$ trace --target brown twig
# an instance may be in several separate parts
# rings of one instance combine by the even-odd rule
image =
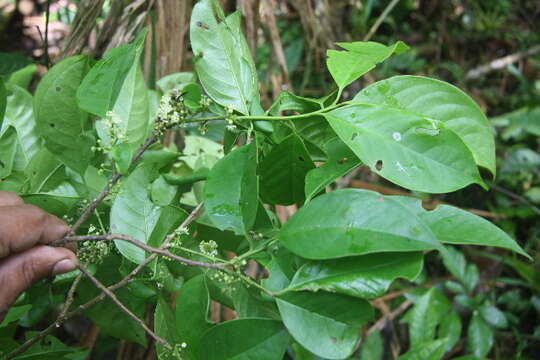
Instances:
[[[79,273],[76,277],[71,286],[69,290],[65,301],[55,323],[59,324],[59,321],[63,322],[63,320],[65,317],[69,308],[73,302],[74,300],[74,296],[77,288],[82,278],[83,274]]]
[[[405,301],[399,306],[396,309],[384,316],[380,319],[373,325],[369,328],[367,332],[367,336],[368,336],[374,332],[382,330],[388,321],[392,321],[398,316],[409,308],[412,304],[412,302],[407,300],[408,301]]]
[[[138,317],[121,302],[112,291],[111,291],[96,278],[83,266],[79,264],[78,269],[98,288],[108,297],[125,313],[135,321],[137,325],[144,329],[147,334],[157,342],[165,346],[170,347],[167,341],[158,336],[147,326],[145,322]]]
[[[52,242],[50,246],[62,246],[70,242],[97,241],[107,241],[120,240],[128,242],[140,248],[149,253],[161,255],[193,267],[198,267],[218,269],[224,268],[225,264],[215,264],[196,261],[185,258],[174,254],[166,250],[152,247],[130,236],[122,234],[104,234],[100,235],[74,236],[66,237],[60,240]]]
[[[504,68],[509,65],[527,57],[535,54],[540,52],[540,44],[530,48],[527,50],[515,53],[492,61],[486,64],[482,65],[467,72],[466,77],[467,80],[479,78],[481,76],[492,71]]]

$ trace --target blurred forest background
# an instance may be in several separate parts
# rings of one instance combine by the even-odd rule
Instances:
[[[351,99],[358,90],[375,81],[397,74],[417,74],[442,79],[458,86],[473,97],[489,117],[496,131],[498,172],[488,193],[475,186],[449,195],[411,194],[424,199],[427,207],[444,202],[468,209],[494,222],[515,238],[531,256],[538,260],[540,252],[540,0],[219,0],[226,12],[240,10],[244,15],[244,30],[258,68],[263,106],[268,107],[281,90],[287,89],[299,95],[314,97],[322,96],[333,89],[334,84],[325,66],[326,49],[336,48],[335,42],[371,40],[388,45],[400,39],[411,46],[411,50],[388,60],[348,88],[343,95]],[[28,59],[28,66],[12,75],[18,77],[11,80],[32,90],[47,67],[64,57],[83,52],[99,57],[109,49],[132,40],[141,28],[146,27],[150,30],[144,57],[145,74],[150,88],[155,88],[156,80],[173,73],[192,70],[191,52],[187,33],[193,0],[0,0],[0,52],[18,54]],[[447,293],[464,313],[475,307],[470,303],[487,301],[502,311],[504,320],[491,335],[493,348],[490,357],[496,359],[540,359],[540,271],[538,264],[508,256],[504,251],[464,248],[464,257],[478,268],[479,278],[470,292],[463,296],[452,284],[446,288]],[[389,293],[377,309],[387,320],[381,328],[388,358],[399,352],[404,335],[392,300],[400,294]],[[337,187],[367,188],[386,194],[401,194],[405,192],[362,167],[338,182]],[[448,273],[438,256],[430,254],[425,265],[430,281],[420,278],[416,284],[423,287],[448,281]],[[455,353],[466,344],[465,331]],[[295,209],[284,208],[281,215],[286,216]]]

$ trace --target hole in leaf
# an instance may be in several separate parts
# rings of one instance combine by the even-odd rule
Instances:
[[[60,92],[62,90],[61,87],[57,87],[54,89],[58,92]]]
[[[55,124],[53,123],[49,123],[49,126],[53,128],[55,127]]]
[[[306,160],[301,156],[299,156],[298,159],[303,162]]]
[[[383,167],[383,161],[381,160],[377,160],[376,164],[375,165],[376,170],[381,171]]]
[[[209,28],[201,22],[199,21],[197,21],[196,24],[196,26],[200,28],[205,30],[209,30]]]
[[[428,200],[423,200],[421,203],[422,208],[427,211],[432,211],[436,209],[438,204],[437,203],[436,201]]]
[[[334,343],[338,342],[337,341],[337,338],[335,337],[330,337],[330,340]]]
[[[358,135],[358,133],[353,133],[351,137],[351,141],[353,141]]]

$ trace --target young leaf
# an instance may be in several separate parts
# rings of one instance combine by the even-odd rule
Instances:
[[[243,235],[251,228],[255,220],[258,203],[258,181],[256,173],[257,161],[257,150],[255,142],[234,150],[216,163],[209,173],[205,186],[205,212],[215,226],[222,230],[232,230],[238,235]]]
[[[32,102],[32,95],[22,88],[12,84],[6,84],[6,88],[8,92],[7,103],[4,119],[0,132],[0,135],[4,133],[8,126],[12,126],[15,129],[17,137],[17,150],[14,161],[13,170],[18,171],[23,171],[29,163],[32,158],[37,154],[40,149],[42,142],[37,133]]]
[[[438,337],[442,339],[446,338],[445,353],[449,351],[459,342],[462,330],[462,323],[460,318],[458,314],[455,310],[451,310],[450,313],[445,314],[440,320],[439,328],[438,333]]]
[[[467,344],[470,352],[471,352],[476,356],[480,358],[485,358],[490,351],[494,343],[494,332],[489,326],[482,318],[480,314],[476,313],[473,316],[468,328],[467,335]]]
[[[35,117],[39,134],[45,141],[45,147],[67,166],[72,168],[80,174],[84,174],[92,155],[91,148],[95,140],[86,132],[89,127],[88,114],[79,108],[76,101],[76,92],[82,80],[89,68],[89,59],[87,55],[68,57],[54,66],[44,77],[40,82],[37,88],[34,100]]]
[[[346,174],[354,168],[360,165],[362,163],[355,154],[338,138],[335,138],[326,144],[325,151],[328,157],[327,161],[322,165],[309,171],[306,176],[305,183],[305,191],[306,201],[310,200],[314,197],[326,187],[338,178]]]
[[[437,307],[434,306],[435,289],[431,289],[419,298],[416,302],[414,306],[410,311],[408,319],[409,321],[409,332],[411,347],[412,348],[420,347],[424,343],[434,340],[435,336],[435,331],[442,314],[439,313]]]
[[[128,235],[135,238],[140,241],[147,243],[160,215],[161,209],[153,204],[150,198],[150,185],[153,180],[153,170],[148,166],[140,166],[133,171],[122,184],[122,190],[115,199],[111,209],[110,218],[111,233],[120,233]],[[128,259],[136,263],[142,263],[147,256],[144,251],[138,247],[125,241],[115,240],[115,244],[120,253]]]
[[[334,260],[308,262],[297,271],[289,286],[290,290],[304,290],[317,291],[322,290],[340,293],[366,299],[372,299],[383,295],[388,289],[394,279],[399,278],[414,280],[422,270],[423,264],[423,253],[413,253],[389,253],[373,254],[356,257],[351,257]]]
[[[390,197],[386,197],[372,191],[349,189],[335,191],[319,196],[307,204],[294,214],[285,224],[277,236],[283,245],[298,255],[310,259],[328,259],[379,252],[417,251],[440,248],[441,246],[429,228],[419,219],[415,213]]]
[[[389,57],[393,54],[400,54],[410,48],[404,43],[399,41],[391,46],[387,46],[374,42],[364,42],[338,43],[336,44],[347,51],[327,50],[327,67],[338,86],[340,92],[348,85],[366,73],[373,69],[376,65]]]
[[[508,321],[504,313],[499,309],[495,306],[487,303],[484,303],[479,310],[480,314],[485,321],[489,324],[497,328],[506,328],[508,325]]]
[[[210,328],[210,324],[207,320],[208,316],[210,300],[206,283],[206,279],[204,275],[199,275],[192,278],[185,283],[181,289],[176,299],[176,326],[178,338],[187,344],[186,351],[189,355],[189,360],[199,360],[196,356],[198,345],[204,332]]]
[[[195,68],[200,81],[208,95],[216,102],[225,107],[230,107],[245,115],[249,114],[252,107],[259,102],[257,75],[255,67],[249,48],[241,31],[241,15],[239,11],[218,22],[215,13],[221,14],[216,1],[208,0],[201,0],[193,8],[190,26],[190,38],[195,60]]]
[[[495,148],[492,128],[489,122],[477,104],[465,93],[451,84],[434,79],[416,76],[396,76],[376,83],[364,89],[354,97],[354,102],[384,105],[409,111],[425,117],[443,122],[446,128],[451,130],[459,136],[472,153],[477,164],[486,168],[494,175],[496,170],[495,163]]]
[[[3,179],[11,174],[14,166],[15,159],[17,152],[18,148],[17,135],[15,128],[8,126],[0,136],[0,178]]]
[[[286,327],[296,341],[313,353],[326,359],[343,359],[352,354],[359,339],[360,326],[371,319],[373,315],[373,309],[367,301],[343,295],[324,292],[311,293],[306,292],[284,294],[276,299],[278,307]]]
[[[204,335],[202,339],[200,360],[249,360],[253,359],[262,360],[282,360],[289,341],[289,337],[281,322],[274,320],[258,318],[249,318],[223,322],[208,330]]]
[[[372,105],[356,104],[330,111],[324,115],[332,127],[338,135],[366,165],[370,166],[372,171],[397,184],[412,190],[434,193],[441,193],[453,191],[474,183],[484,186],[472,154],[469,149],[458,136],[441,122],[427,118],[412,112],[385,105]]]
[[[293,134],[288,137],[270,151],[264,158],[259,167],[260,181],[260,192],[262,200],[266,203],[283,205],[302,204],[305,198],[304,189],[304,182],[306,174],[315,167],[301,139],[297,136]]]

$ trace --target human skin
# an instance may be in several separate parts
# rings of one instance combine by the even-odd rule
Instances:
[[[3,320],[10,306],[22,292],[35,282],[43,278],[68,272],[73,270],[77,267],[78,261],[74,253],[67,248],[46,246],[53,241],[64,237],[70,229],[65,222],[53,215],[47,213],[37,207],[24,203],[20,197],[10,192],[0,191],[0,322]]]

